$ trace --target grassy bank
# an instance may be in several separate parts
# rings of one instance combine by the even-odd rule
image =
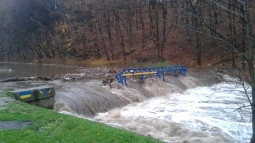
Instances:
[[[5,109],[0,110],[0,124],[9,121],[16,121],[27,122],[31,123],[30,126],[20,130],[8,129],[10,130],[0,130],[0,143],[13,143],[17,142],[22,143],[34,143],[40,142],[47,143],[45,142],[56,143],[94,143],[121,143],[126,142],[128,143],[133,142],[137,143],[138,142],[161,142],[146,136],[141,136],[131,132],[110,127],[103,124],[94,122],[87,120],[81,119],[73,116],[61,114],[54,111],[34,106],[21,102],[14,103],[9,103]],[[0,98],[4,95],[2,94]]]

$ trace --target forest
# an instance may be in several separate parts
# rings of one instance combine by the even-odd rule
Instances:
[[[46,59],[74,59],[80,61],[90,59],[103,59],[109,61],[120,61],[131,65],[135,62],[144,62],[171,61],[178,64],[186,64],[189,66],[202,66],[207,63],[224,66],[225,64],[232,67],[241,66],[245,69],[245,55],[248,51],[248,46],[253,46],[254,36],[255,17],[254,12],[254,2],[250,0],[145,0],[76,0],[72,1],[66,0],[0,0],[0,60],[18,60],[31,61],[35,60],[41,62]],[[247,34],[247,26],[249,30]]]

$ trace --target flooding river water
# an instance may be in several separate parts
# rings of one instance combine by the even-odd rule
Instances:
[[[4,62],[0,62],[0,80],[2,79],[9,78],[17,76],[22,76],[26,77],[33,76],[53,76],[57,74],[61,74],[72,73],[77,72],[77,66],[66,66],[62,64],[48,64],[30,63],[26,63]]]
[[[59,112],[103,123],[112,126],[129,130],[141,134],[159,139],[165,142],[174,143],[248,143],[252,133],[251,126],[251,113],[249,107],[237,109],[242,106],[246,106],[248,102],[244,92],[244,89],[237,79],[216,71],[208,70],[199,73],[195,71],[188,71],[187,76],[181,76],[177,77],[169,76],[165,77],[165,82],[159,79],[151,78],[146,79],[145,84],[141,85],[136,80],[128,79],[128,85],[124,86],[114,81],[111,86],[104,86],[99,80],[89,80],[70,82],[57,80],[55,81],[32,81],[8,83],[1,83],[0,88],[2,91],[11,87],[16,89],[21,88],[45,85],[55,86],[56,92],[56,97],[55,110]],[[77,72],[77,67],[71,67],[60,65],[53,65],[13,64],[1,63],[0,69],[3,65],[7,69],[13,69],[5,71],[5,77],[10,77],[17,74],[31,76],[48,76],[61,73]],[[35,72],[27,72],[29,71],[37,71]],[[248,95],[250,91],[248,87]]]
[[[169,93],[168,95],[160,97],[155,97],[140,103],[134,103],[121,108],[116,109],[103,113],[98,114],[95,118],[95,120],[110,125],[133,131],[141,134],[158,138],[166,142],[175,143],[181,143],[185,142],[192,143],[248,143],[251,136],[251,119],[250,108],[243,108],[236,110],[248,102],[241,85],[227,82],[220,82],[222,83],[215,84],[209,87],[199,87],[188,89],[180,93]]]

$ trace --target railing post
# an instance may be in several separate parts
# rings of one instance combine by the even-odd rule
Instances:
[[[126,76],[122,76],[124,83],[122,84],[127,85],[126,78]]]

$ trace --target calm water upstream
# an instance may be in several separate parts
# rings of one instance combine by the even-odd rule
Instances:
[[[48,64],[30,63],[26,63],[4,62],[0,62],[0,80],[2,79],[9,78],[17,76],[22,76],[26,77],[35,76],[53,76],[57,74],[60,74],[73,73],[77,72],[77,66],[67,66],[60,64]]]

